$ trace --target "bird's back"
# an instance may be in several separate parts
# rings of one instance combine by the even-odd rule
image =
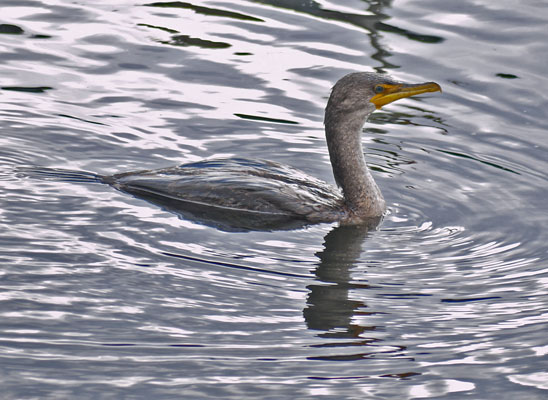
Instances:
[[[103,178],[103,180],[120,190],[141,197],[146,197],[148,201],[167,202],[183,211],[191,209],[200,213],[200,219],[217,214],[243,221],[256,218],[258,225],[266,221],[285,220],[299,220],[304,223],[340,221],[343,211],[344,198],[339,190],[324,182],[292,167],[269,161],[235,158],[237,159],[215,159],[186,164],[175,167],[118,174]]]

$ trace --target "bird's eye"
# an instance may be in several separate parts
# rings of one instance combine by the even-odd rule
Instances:
[[[380,85],[376,85],[374,88],[375,93],[382,93],[384,91],[384,87]]]

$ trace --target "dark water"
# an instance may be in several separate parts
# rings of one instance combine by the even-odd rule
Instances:
[[[3,398],[342,398],[545,399],[548,391],[548,239],[547,118],[548,10],[545,2],[487,1],[247,1],[184,3],[2,0],[0,7],[0,384]],[[323,135],[323,110],[331,85],[347,71],[378,70],[410,82],[437,81],[445,91],[392,104],[372,116],[363,138],[366,155],[391,211],[375,232],[326,224],[285,232],[228,233],[194,223],[104,185],[27,179],[15,169],[35,165],[109,173],[167,166],[214,156],[243,156],[284,162],[333,183]]]

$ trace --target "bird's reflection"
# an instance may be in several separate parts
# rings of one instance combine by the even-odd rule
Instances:
[[[329,339],[351,339],[346,341],[337,343],[331,342],[313,346],[315,347],[354,346],[381,346],[379,338],[368,338],[365,332],[378,329],[373,325],[364,325],[355,321],[357,316],[371,315],[377,312],[367,310],[367,305],[362,301],[350,299],[350,293],[351,289],[367,289],[370,285],[352,282],[351,272],[360,258],[363,244],[367,239],[370,231],[378,225],[379,219],[367,225],[334,227],[325,237],[324,249],[316,254],[319,260],[315,273],[317,281],[307,287],[309,291],[307,306],[303,311],[304,318],[308,328],[319,332],[317,336]],[[361,351],[350,354],[339,355],[335,354],[321,356],[316,358],[335,360],[342,360],[363,359],[379,352],[377,348],[369,351]],[[396,346],[388,346],[388,348],[380,351],[389,353],[400,352],[403,348]]]
[[[374,329],[374,327],[359,327],[352,324],[352,318],[356,312],[362,312],[367,307],[363,302],[349,299],[349,290],[355,288],[366,288],[368,285],[351,283],[351,269],[356,263],[361,253],[361,249],[371,227],[376,221],[372,221],[371,225],[345,226],[336,227],[325,236],[324,250],[316,254],[319,259],[319,263],[315,272],[317,282],[307,287],[310,292],[308,297],[307,306],[303,313],[309,329],[325,331],[327,336],[344,337],[357,337],[364,329]]]

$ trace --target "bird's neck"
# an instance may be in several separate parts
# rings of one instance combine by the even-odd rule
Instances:
[[[362,218],[369,218],[382,216],[385,210],[385,201],[366,164],[361,143],[361,132],[366,117],[353,120],[346,120],[343,124],[336,120],[327,120],[325,126],[327,143],[334,175],[336,181],[343,191],[346,205],[352,215]]]

